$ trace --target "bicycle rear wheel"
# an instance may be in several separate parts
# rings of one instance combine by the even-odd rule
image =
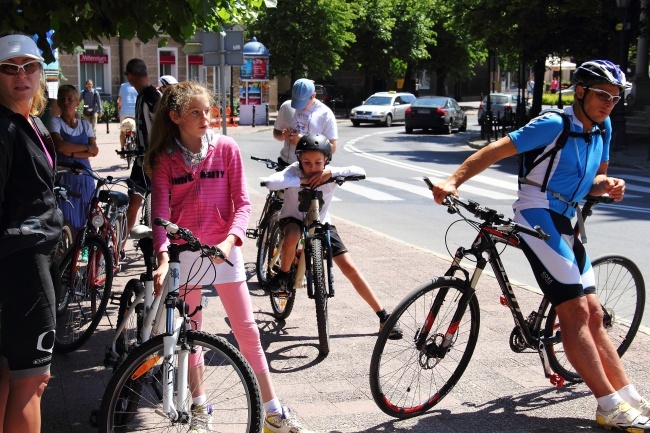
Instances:
[[[277,215],[273,215],[261,224],[261,232],[259,235],[257,256],[256,265],[256,272],[259,284],[263,286],[269,280],[268,271],[268,265],[275,251],[273,247],[272,238],[274,229],[277,224]]]
[[[311,270],[312,274],[312,281],[314,288],[314,292],[318,333],[319,339],[319,352],[321,356],[325,356],[329,354],[330,348],[329,322],[328,319],[328,304],[329,294],[325,272],[325,264],[323,260],[323,251],[322,240],[318,238],[314,238],[311,242],[311,246],[312,266]]]
[[[269,279],[280,269],[280,265],[281,255],[277,254],[281,249],[283,234],[281,224],[275,223],[271,228],[271,234],[268,239],[267,255],[267,259],[263,266],[267,269],[267,275]],[[270,301],[273,315],[276,320],[286,320],[292,312],[295,301],[296,291],[291,284],[286,293],[279,293],[269,292]],[[289,281],[294,281],[295,275],[295,269],[292,265],[290,272],[292,277]]]
[[[191,420],[192,389],[188,382],[188,397],[181,407],[176,408],[182,417],[172,422],[162,409],[162,373],[164,341],[162,336],[157,336],[133,350],[111,378],[102,399],[99,422],[99,432],[136,431],[187,431]],[[187,331],[186,336],[186,350],[202,353],[204,369],[199,382],[207,399],[206,403],[212,406],[212,417],[208,424],[209,431],[235,433],[260,433],[262,426],[262,401],[257,381],[249,365],[237,350],[223,338],[201,332]],[[171,363],[178,369],[178,353],[184,345],[177,345]]]
[[[131,134],[127,135],[126,138],[125,146],[125,150],[131,151],[135,151],[136,149],[135,139],[133,135],[134,131],[132,131]],[[129,155],[125,158],[127,159],[127,169],[130,169],[134,160],[135,160],[135,156],[133,155]]]
[[[439,403],[459,380],[469,363],[478,339],[480,320],[480,313],[477,297],[473,296],[461,320],[456,326],[452,343],[441,356],[439,352],[443,337],[450,329],[454,329],[453,317],[459,307],[459,302],[465,291],[465,282],[455,278],[443,277],[416,289],[404,298],[390,315],[379,335],[372,354],[370,368],[370,386],[373,398],[380,409],[387,414],[399,418],[407,418],[420,415]],[[418,349],[415,344],[427,324],[436,299],[440,300],[439,310],[435,317],[422,348]],[[403,331],[403,338],[399,340],[389,340],[390,332],[398,322]]]
[[[604,325],[620,357],[622,357],[632,342],[639,328],[643,314],[645,302],[645,287],[642,275],[637,266],[628,258],[616,255],[598,257],[592,263],[596,280],[596,292],[602,305],[604,313]],[[547,344],[546,349],[551,369],[569,381],[576,383],[582,381],[581,377],[577,374],[566,357],[562,344],[560,325],[555,309],[551,307],[546,320],[545,331],[545,337],[551,339],[552,344]]]
[[[106,308],[110,295],[113,275],[112,258],[110,251],[105,242],[97,236],[89,235],[80,247],[69,249],[61,263],[59,268],[64,289],[62,298],[57,305],[57,318],[54,351],[60,353],[65,353],[76,350],[86,342],[97,327]]]

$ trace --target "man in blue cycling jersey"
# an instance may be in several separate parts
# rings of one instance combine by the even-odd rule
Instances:
[[[522,248],[533,269],[541,289],[554,306],[560,320],[564,350],[568,359],[597,399],[596,421],[600,426],[628,431],[650,431],[650,402],[641,397],[627,376],[614,346],[603,326],[603,313],[595,288],[594,273],[582,243],[573,230],[571,218],[576,216],[577,203],[587,195],[607,195],[620,202],[625,194],[625,181],[607,175],[611,129],[609,116],[624,90],[631,87],[622,71],[609,61],[595,60],[583,63],[574,72],[575,102],[564,111],[570,118],[570,134],[564,146],[559,149],[553,158],[542,156],[556,145],[564,129],[562,116],[551,113],[533,119],[529,124],[490,144],[471,156],[446,180],[436,185],[433,190],[434,200],[440,204],[450,194],[456,195],[459,186],[501,159],[526,152],[527,156],[536,151],[537,164],[525,168],[521,178],[518,199],[514,204],[515,221],[531,227],[538,225],[551,237],[545,241],[522,234]]]

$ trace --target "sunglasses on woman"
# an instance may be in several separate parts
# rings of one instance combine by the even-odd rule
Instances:
[[[29,62],[22,65],[18,65],[11,63],[0,63],[0,73],[7,75],[13,76],[18,75],[21,69],[26,75],[30,75],[40,69],[40,61],[36,60]]]
[[[615,105],[616,104],[621,100],[621,96],[615,96],[601,89],[587,87],[587,89],[593,91],[596,95],[599,100],[606,103],[611,103]]]

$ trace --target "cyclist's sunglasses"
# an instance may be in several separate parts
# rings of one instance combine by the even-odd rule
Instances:
[[[26,75],[30,75],[40,69],[40,61],[36,60],[29,62],[22,65],[18,65],[11,63],[0,63],[0,73],[7,75],[13,76],[17,75],[21,69]]]
[[[611,103],[615,105],[616,104],[621,100],[621,96],[615,96],[601,89],[594,88],[590,87],[588,87],[585,89],[595,92],[596,95],[599,100],[606,103]]]

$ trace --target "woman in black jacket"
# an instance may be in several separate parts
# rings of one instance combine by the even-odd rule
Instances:
[[[0,301],[2,308],[0,323],[0,422],[4,427],[4,432],[40,432],[41,423],[40,408],[41,397],[49,379],[55,328],[55,300],[50,268],[52,254],[61,232],[62,216],[56,205],[53,189],[56,161],[54,146],[49,135],[37,115],[45,108],[45,98],[41,54],[35,43],[29,36],[14,34],[0,38]]]

